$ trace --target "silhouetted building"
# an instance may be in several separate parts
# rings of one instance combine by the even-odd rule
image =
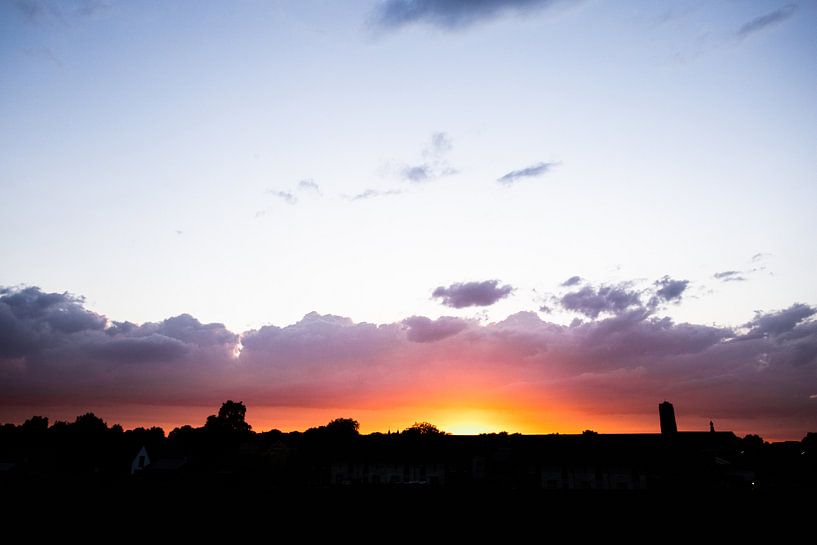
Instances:
[[[677,428],[674,410],[674,408],[672,404],[666,401],[659,404],[659,411],[661,434],[665,435],[669,434],[673,434],[677,432]]]

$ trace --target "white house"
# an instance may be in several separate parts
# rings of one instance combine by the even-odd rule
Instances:
[[[150,464],[150,458],[147,452],[145,447],[143,446],[138,453],[134,458],[131,465],[131,473],[132,475],[142,470]]]

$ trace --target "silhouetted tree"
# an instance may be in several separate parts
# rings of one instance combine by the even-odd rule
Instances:
[[[204,428],[209,431],[243,433],[248,433],[251,429],[251,425],[245,421],[246,407],[242,402],[236,402],[229,400],[223,403],[217,415],[212,415],[208,417]]]
[[[764,445],[764,440],[759,435],[753,434],[747,434],[742,440],[742,444],[745,450],[756,450],[762,448]]]
[[[817,454],[817,432],[808,432],[806,436],[802,439],[801,443],[805,451],[812,454]]]
[[[72,431],[76,431],[86,433],[102,433],[108,430],[106,423],[92,412],[89,412],[77,417],[71,427]]]
[[[416,422],[401,433],[411,436],[435,436],[446,435],[446,432],[440,430],[433,424],[426,422]]]
[[[338,418],[333,420],[326,425],[326,430],[331,433],[339,435],[359,435],[359,422],[350,418]]]
[[[22,425],[22,431],[30,433],[38,433],[47,431],[48,427],[48,418],[41,416],[32,416],[31,418],[25,421]]]

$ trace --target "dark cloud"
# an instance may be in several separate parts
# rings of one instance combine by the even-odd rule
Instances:
[[[88,354],[99,359],[125,364],[132,364],[148,362],[162,362],[167,363],[175,361],[187,353],[187,346],[180,340],[157,334],[151,334],[144,336],[118,338],[114,337],[106,342],[90,342],[87,349]]]
[[[548,163],[540,162],[540,163],[518,170],[511,171],[496,180],[497,182],[503,185],[511,185],[521,178],[532,177],[537,177],[550,171],[558,163]]]
[[[603,313],[618,314],[632,308],[643,308],[640,292],[633,290],[628,282],[616,285],[603,285],[598,288],[591,286],[586,286],[575,292],[568,293],[562,296],[559,301],[562,307],[568,310],[580,313],[594,319]]]
[[[373,19],[376,26],[387,29],[395,29],[418,23],[423,23],[449,30],[462,28],[509,13],[524,14],[552,5],[554,0],[386,0],[376,8]]]
[[[672,279],[668,276],[665,276],[654,283],[654,285],[659,287],[656,292],[656,297],[660,300],[667,302],[680,300],[689,283],[689,280],[676,280]]]
[[[804,304],[795,304],[787,309],[771,313],[765,313],[757,312],[755,318],[743,326],[751,329],[745,338],[753,338],[770,336],[775,337],[792,332],[796,326],[816,313],[817,309]]]
[[[128,322],[109,322],[106,318],[84,308],[84,299],[65,293],[46,293],[35,287],[0,290],[0,381],[10,380],[23,395],[36,399],[56,390],[60,399],[74,395],[78,399],[92,399],[107,394],[110,400],[122,396],[133,398],[144,396],[178,393],[180,383],[169,380],[196,368],[203,375],[185,377],[191,388],[218,377],[216,362],[230,361],[240,337],[219,324],[202,324],[190,315],[181,315],[156,323],[135,324]],[[116,387],[106,392],[105,387],[115,383]]]
[[[407,337],[411,341],[425,343],[438,341],[454,335],[467,328],[468,324],[465,320],[454,317],[441,317],[436,320],[432,320],[423,316],[413,316],[402,321],[402,324],[408,327]]]
[[[441,298],[444,305],[454,308],[461,308],[473,306],[489,306],[506,297],[513,291],[513,287],[509,285],[499,286],[499,280],[487,280],[489,281],[478,282],[456,283],[446,287],[440,286],[435,289],[432,294],[432,298]]]
[[[739,39],[743,39],[751,35],[791,18],[797,12],[797,6],[794,4],[788,4],[780,8],[764,15],[755,18],[742,25],[736,34]]]
[[[713,277],[724,282],[746,281],[742,271],[730,270],[719,272],[714,274]]]
[[[566,287],[568,287],[580,284],[582,282],[582,278],[578,276],[572,276],[562,283],[561,286]]]
[[[100,331],[104,329],[106,322],[105,318],[84,308],[84,299],[67,293],[44,293],[37,286],[17,289],[7,288],[0,289],[0,356],[22,356],[29,351],[53,346],[67,335],[87,331]]]

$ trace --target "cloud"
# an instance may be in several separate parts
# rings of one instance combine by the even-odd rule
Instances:
[[[74,0],[70,2],[65,2],[42,0],[12,0],[10,3],[22,16],[27,23],[37,24],[55,21],[64,25],[70,25],[73,19],[92,18],[96,17],[110,9],[110,4],[99,0]]]
[[[742,25],[736,33],[737,38],[742,40],[753,34],[757,33],[782,22],[792,17],[797,12],[797,6],[794,4],[787,4],[787,5],[761,16],[755,18]]]
[[[373,21],[376,26],[385,29],[396,29],[413,24],[424,23],[446,30],[454,30],[463,28],[510,13],[519,15],[526,14],[553,4],[553,0],[385,0],[374,10]]]
[[[42,398],[55,402],[75,396],[89,400],[107,396],[109,401],[121,395],[133,399],[145,396],[155,399],[175,395],[180,387],[174,380],[187,380],[192,388],[219,378],[216,363],[231,360],[240,336],[228,331],[222,324],[202,324],[190,315],[181,315],[156,323],[135,324],[128,322],[110,322],[104,317],[84,308],[84,299],[67,293],[46,293],[36,287],[0,289],[0,381],[8,380],[13,386],[11,393],[21,391],[33,401]],[[191,374],[192,369],[203,375]],[[23,362],[23,368],[13,362]]]
[[[109,340],[99,339],[90,342],[87,346],[86,351],[89,356],[98,359],[109,361],[115,361],[122,364],[133,364],[152,361],[172,362],[184,356],[187,351],[186,344],[179,340],[157,334],[151,334],[143,337],[134,337],[114,338]]]
[[[559,301],[560,305],[565,309],[583,314],[588,317],[595,319],[601,314],[619,314],[629,309],[643,307],[640,292],[631,289],[630,283],[623,283],[616,285],[603,285],[597,288],[588,285],[577,291],[568,293],[562,296]]]
[[[0,289],[0,421],[16,406],[70,404],[215,404],[238,395],[248,404],[310,408],[345,407],[390,411],[393,407],[459,403],[481,403],[506,410],[560,416],[564,410],[583,415],[587,426],[608,414],[608,421],[620,421],[622,414],[645,414],[652,423],[656,400],[667,398],[682,407],[687,420],[729,419],[746,432],[802,434],[814,426],[814,374],[817,370],[817,308],[800,302],[780,311],[760,312],[739,328],[675,322],[647,305],[634,303],[640,294],[629,283],[591,288],[578,307],[600,318],[563,325],[542,320],[534,312],[519,312],[497,322],[413,316],[388,324],[357,323],[348,317],[311,312],[291,326],[269,325],[237,335],[220,324],[204,324],[187,314],[145,324],[114,322],[86,308],[83,298],[65,293],[46,293],[35,287]]]
[[[432,134],[430,143],[423,152],[424,156],[436,159],[440,158],[452,150],[453,146],[453,142],[449,135],[443,132],[436,132]]]
[[[369,189],[357,194],[349,196],[347,195],[343,195],[341,196],[347,200],[353,201],[364,200],[377,197],[395,195],[401,194],[404,191],[400,190],[384,190],[384,191],[372,189]]]
[[[290,192],[284,191],[269,190],[265,193],[276,197],[281,199],[291,205],[296,204],[298,201],[297,197]]]
[[[468,327],[468,323],[462,319],[454,317],[441,317],[436,320],[432,320],[423,316],[413,316],[402,321],[403,325],[407,326],[408,330],[407,338],[411,341],[425,343],[438,341],[456,334]]]
[[[298,182],[298,189],[302,191],[313,192],[318,195],[322,195],[318,184],[311,179],[303,179]]]
[[[84,299],[67,293],[44,293],[35,287],[17,289],[7,288],[0,289],[0,356],[23,356],[31,350],[49,348],[58,344],[61,339],[70,334],[88,331],[102,331],[106,322],[105,318],[84,308]]]
[[[578,276],[572,276],[562,283],[561,286],[566,287],[568,287],[580,284],[582,282],[582,278]]]
[[[40,21],[49,14],[51,8],[44,2],[40,0],[12,0],[9,4],[13,7],[22,15],[27,22],[31,23],[35,23]]]
[[[668,302],[673,301],[679,301],[682,295],[688,286],[689,282],[688,280],[672,280],[669,276],[665,276],[657,281],[653,285],[660,286],[656,293],[656,297],[660,300]]]
[[[768,313],[756,312],[755,318],[743,326],[751,329],[744,338],[754,338],[785,335],[789,333],[795,329],[797,325],[813,315],[817,312],[814,308],[804,304],[795,304],[788,308],[777,312]]]
[[[714,273],[713,277],[724,282],[745,281],[747,279],[743,276],[743,272],[734,270],[725,271]]]
[[[403,178],[412,182],[424,182],[434,177],[430,165],[405,166],[402,171],[402,176]]]
[[[399,176],[403,179],[413,183],[422,183],[446,176],[457,174],[458,170],[450,166],[446,157],[453,147],[453,142],[449,135],[443,132],[436,132],[431,135],[429,143],[423,148],[422,155],[425,160],[421,163],[401,165],[398,170]]]
[[[548,172],[559,163],[547,163],[541,162],[534,165],[518,170],[511,171],[497,179],[498,183],[508,186],[513,184],[521,178],[536,177]]]
[[[447,287],[441,286],[437,287],[432,293],[432,297],[442,299],[442,304],[454,308],[461,308],[473,306],[489,306],[506,297],[513,291],[513,287],[509,285],[499,286],[499,280],[487,280],[489,281],[478,282],[456,283]]]

